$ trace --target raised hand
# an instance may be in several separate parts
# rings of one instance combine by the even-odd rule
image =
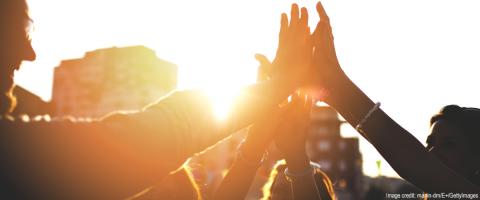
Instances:
[[[289,22],[287,15],[288,14],[282,13],[281,18],[281,26],[279,36],[279,42],[275,58],[272,63],[271,74],[273,76],[278,76],[288,79],[294,88],[301,86],[305,75],[311,66],[312,52],[313,46],[310,35],[310,29],[308,25],[308,16],[307,9],[303,7],[299,12],[298,4],[293,4],[291,8],[291,17]]]
[[[277,132],[278,132],[275,139],[275,143],[277,147],[282,153],[287,161],[287,164],[292,164],[290,161],[296,162],[301,161],[301,164],[308,166],[309,161],[306,155],[305,146],[306,141],[308,133],[307,129],[310,120],[310,113],[312,105],[312,100],[309,96],[298,93],[292,94],[292,100],[286,107],[286,112],[281,113],[285,115],[281,124],[278,125]]]
[[[260,63],[260,65],[257,72],[257,81],[264,81],[269,79],[272,68],[272,64],[266,56],[262,54],[256,54],[255,56],[256,60]]]
[[[348,79],[347,77],[341,68],[338,61],[334,45],[334,38],[332,33],[332,29],[330,25],[330,21],[321,3],[318,1],[316,8],[320,19],[314,32],[312,35],[312,39],[314,44],[313,69],[312,77],[315,87],[327,90],[330,94],[337,91],[342,89],[338,86]]]

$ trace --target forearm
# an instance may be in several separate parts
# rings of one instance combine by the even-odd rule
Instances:
[[[257,170],[257,166],[250,166],[237,160],[235,161],[222,181],[214,196],[214,200],[233,200],[237,199],[240,200],[244,200],[247,195],[253,181],[255,177]]]
[[[18,123],[2,123],[0,158],[2,162],[2,183],[25,188],[31,188],[33,196],[40,197],[44,196],[48,199],[122,199],[142,190],[183,164],[188,157],[214,144],[229,135],[233,131],[252,123],[259,113],[267,113],[268,109],[288,95],[286,90],[277,88],[279,82],[270,81],[244,89],[250,95],[237,102],[241,109],[232,111],[232,117],[225,123],[215,119],[210,105],[204,96],[198,95],[180,94],[176,97],[167,97],[150,106],[143,111],[131,114],[114,114],[100,121],[75,123],[64,121],[60,122]]]
[[[381,110],[376,110],[363,125],[362,129],[365,134],[364,137],[371,143],[396,171],[400,176],[427,192],[458,192],[467,190],[474,191],[474,187],[460,176],[456,174],[437,159],[426,151],[425,147],[411,134],[403,128]],[[354,84],[347,80],[344,84],[341,90],[331,103],[350,124],[355,127],[367,114],[375,105],[371,99],[366,95]],[[459,184],[449,184],[453,181]]]
[[[48,122],[31,122],[29,123],[11,123],[8,127],[2,126],[1,140],[0,160],[2,160],[0,182],[9,188],[9,192],[20,194],[27,199],[123,199],[140,191],[157,181],[164,175],[168,174],[168,169],[161,167],[161,160],[148,154],[132,143],[140,144],[139,140],[126,142],[121,138],[122,132],[110,133],[102,125],[95,123]]]
[[[258,168],[259,168],[263,161],[267,147],[270,142],[262,140],[260,134],[265,134],[265,131],[257,132],[256,127],[252,127],[249,134],[244,142],[242,142],[237,151],[236,159],[229,170],[227,174],[222,181],[221,186],[217,189],[214,200],[228,200],[233,199],[244,200],[254,179]]]
[[[317,200],[321,199],[314,177],[313,169],[310,165],[310,162],[306,154],[299,154],[296,156],[286,156],[286,160],[288,172],[292,174],[301,174],[298,176],[291,176],[288,178],[291,183],[291,185],[293,196],[292,194],[294,200]]]
[[[146,126],[158,127],[159,120],[165,118],[164,115],[170,115],[169,123],[172,123],[169,127],[173,127],[175,131],[181,132],[177,137],[183,137],[181,141],[187,149],[181,154],[190,156],[195,153],[202,151],[228,136],[234,132],[246,127],[256,121],[270,115],[280,102],[287,98],[289,94],[293,92],[294,88],[290,86],[290,83],[283,83],[288,80],[278,78],[245,87],[240,91],[240,95],[235,100],[228,114],[225,119],[219,119],[215,117],[211,100],[203,93],[199,91],[187,91],[177,92],[155,104],[147,108],[144,113],[139,114]]]
[[[434,193],[435,192],[478,192],[479,189],[461,176],[445,165],[437,158],[432,154],[428,153],[425,147],[411,134],[399,125],[386,114],[380,110],[371,115],[371,119],[364,124],[364,129],[369,140],[401,177],[412,183],[426,192]]]

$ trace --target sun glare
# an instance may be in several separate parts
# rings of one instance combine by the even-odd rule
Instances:
[[[206,92],[212,103],[215,115],[218,120],[225,120],[229,113],[230,113],[234,100],[239,96],[241,88],[240,84],[235,86],[229,85],[223,85],[219,84],[209,87],[207,87],[203,89],[202,90]]]
[[[199,53],[185,53],[182,58],[178,58],[179,74],[179,89],[199,89],[205,92],[210,99],[214,110],[215,115],[218,120],[225,120],[231,110],[233,102],[240,94],[241,89],[246,86],[255,82],[257,69],[258,64],[252,56],[243,56],[245,53],[240,50],[222,51],[222,49],[213,44],[202,50],[205,52],[215,52],[213,53],[205,53],[203,57],[199,57]],[[210,57],[211,54],[216,56]]]

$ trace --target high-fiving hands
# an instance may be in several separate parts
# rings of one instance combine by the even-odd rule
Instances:
[[[290,24],[287,17],[286,13],[282,13],[281,28],[279,36],[279,44],[276,56],[272,64],[264,55],[258,54],[255,56],[262,66],[264,70],[263,79],[277,75],[289,76],[288,80],[294,82],[297,89],[303,87],[307,88],[309,92],[312,87],[317,93],[312,95],[317,98],[321,98],[328,101],[330,99],[324,94],[331,94],[341,89],[341,84],[348,80],[348,78],[341,68],[336,55],[333,36],[329,18],[320,2],[318,2],[316,8],[320,19],[312,35],[308,26],[308,13],[306,8],[302,8],[299,15],[298,4],[292,4]],[[321,92],[320,96],[317,92]]]
[[[331,93],[341,89],[339,83],[349,79],[340,67],[336,54],[333,41],[333,36],[329,19],[320,1],[316,7],[320,19],[314,32],[310,35],[310,29],[308,26],[308,13],[306,8],[299,9],[297,4],[292,4],[290,23],[286,14],[282,14],[279,42],[276,57],[272,63],[264,56],[260,54],[256,54],[256,59],[260,62],[260,66],[258,74],[258,80],[261,81],[278,75],[283,76],[290,76],[289,80],[297,81],[297,88],[303,87],[314,88],[317,90],[325,90]],[[253,127],[254,132],[262,132],[271,134],[264,134],[262,138],[256,138],[255,141],[263,141],[251,146],[262,146],[262,150],[273,137],[277,137],[276,144],[287,153],[298,151],[304,151],[304,147],[305,135],[287,133],[280,137],[282,130],[291,130],[285,132],[292,132],[292,129],[300,129],[299,123],[277,123],[281,121],[285,122],[285,118],[287,115],[290,121],[307,122],[305,109],[311,107],[312,99],[308,99],[299,100],[299,94],[295,93],[292,97],[293,101],[283,108],[277,109],[275,114],[270,115],[269,122],[258,123]],[[295,128],[289,127],[278,128],[279,125],[295,125]],[[292,113],[302,113],[305,115],[288,115]],[[299,102],[303,102],[305,107],[298,106]],[[266,143],[263,145],[257,145],[259,143]],[[289,114],[285,114],[287,109]],[[265,124],[270,124],[270,126],[265,126]],[[293,149],[297,147],[301,149]]]
[[[278,46],[275,58],[271,64],[263,55],[256,55],[257,60],[261,61],[262,64],[269,65],[265,68],[268,73],[269,77],[273,77],[278,76],[289,82],[288,84],[296,88],[301,86],[303,83],[304,77],[308,72],[311,66],[312,54],[312,43],[310,35],[310,28],[308,25],[308,13],[306,8],[299,9],[298,4],[292,4],[291,11],[290,22],[286,13],[282,13],[281,18],[281,23]]]

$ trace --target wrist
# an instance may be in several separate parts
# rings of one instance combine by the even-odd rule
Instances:
[[[327,88],[328,92],[328,94],[325,98],[325,102],[334,107],[341,106],[339,107],[343,106],[342,102],[344,102],[350,98],[351,98],[352,94],[356,92],[355,89],[358,89],[355,84],[349,78],[345,76],[345,78],[339,78],[333,79],[337,81],[336,82],[334,86],[331,86]]]
[[[367,95],[350,80],[347,78],[339,84],[337,91],[332,92],[328,98],[328,101],[326,101],[329,105],[335,108],[348,122],[354,126],[356,126],[360,121],[368,112],[375,104]]]

